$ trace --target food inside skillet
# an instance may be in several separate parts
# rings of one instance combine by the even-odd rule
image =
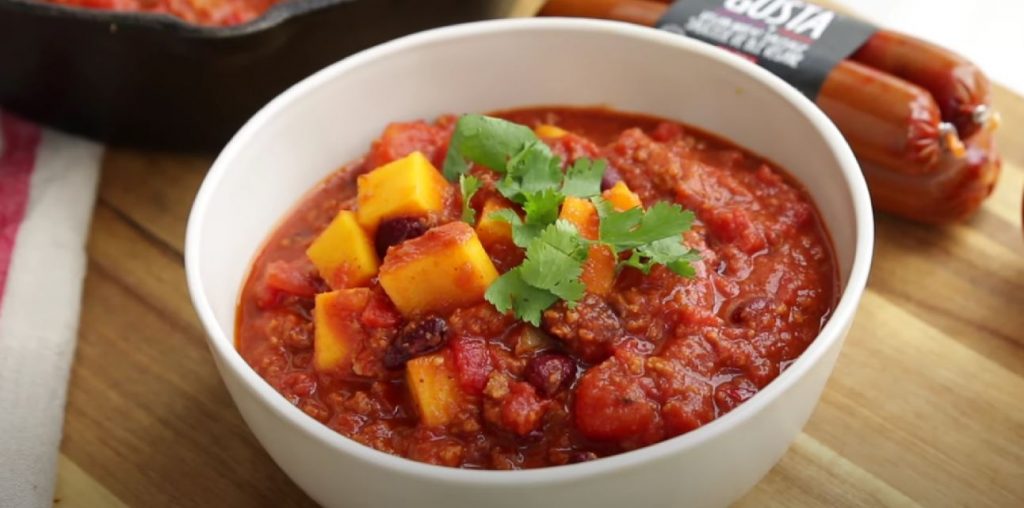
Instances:
[[[88,8],[132,12],[159,13],[171,15],[193,24],[216,26],[228,26],[244,23],[257,18],[279,0],[45,0],[51,3]]]
[[[292,404],[335,431],[378,450],[420,461],[456,467],[496,469],[533,468],[586,461],[652,444],[697,428],[736,408],[768,384],[814,340],[836,303],[837,271],[827,233],[809,197],[777,167],[743,150],[679,123],[602,109],[543,108],[506,111],[491,117],[476,115],[390,124],[364,157],[336,171],[301,201],[259,252],[241,294],[236,345],[247,362]]]

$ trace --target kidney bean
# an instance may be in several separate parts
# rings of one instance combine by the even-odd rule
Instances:
[[[756,297],[747,298],[734,303],[726,309],[725,317],[731,324],[740,325],[754,323],[767,312],[771,312],[772,303],[769,298],[761,296],[754,296]]]
[[[572,464],[590,461],[596,459],[597,457],[596,453],[588,451],[576,451],[570,453],[568,459],[568,463]]]
[[[375,249],[378,255],[381,260],[385,256],[389,247],[420,236],[426,232],[428,228],[420,218],[406,217],[392,219],[381,222],[377,230],[375,238]]]
[[[431,353],[440,349],[446,344],[448,328],[446,321],[438,317],[428,317],[417,321],[407,324],[393,340],[385,352],[383,360],[384,366],[388,369],[394,370],[402,368],[409,359]]]
[[[739,376],[721,384],[715,389],[714,397],[716,406],[720,414],[725,414],[752,397],[758,392],[757,386],[749,379],[743,376]]]
[[[605,171],[602,177],[601,188],[603,190],[607,190],[614,186],[618,182],[622,181],[622,178],[618,171],[612,166],[608,166]]]
[[[538,392],[545,396],[550,397],[556,394],[561,390],[568,388],[571,384],[575,377],[576,369],[572,360],[565,355],[556,353],[549,353],[536,356],[528,363],[525,373],[525,379],[536,388]]]

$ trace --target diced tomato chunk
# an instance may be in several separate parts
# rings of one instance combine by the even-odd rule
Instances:
[[[258,294],[257,303],[261,309],[269,309],[277,307],[283,302],[286,295],[293,295],[305,298],[312,298],[318,292],[324,289],[323,284],[311,263],[303,257],[291,261],[277,260],[268,264],[264,273],[263,282]]]
[[[585,373],[576,388],[574,406],[576,424],[581,433],[589,439],[617,442],[634,446],[658,441],[663,434],[657,405],[648,396],[641,384],[641,378],[630,374],[622,362],[616,357],[612,357]]]
[[[393,123],[388,126],[380,138],[374,142],[367,159],[367,166],[372,169],[402,158],[416,151],[421,152],[436,165],[439,161],[443,162],[451,130],[419,120],[411,122]]]
[[[482,391],[493,368],[493,362],[485,340],[477,337],[457,336],[451,340],[450,345],[460,384],[464,391],[473,395],[479,395]]]
[[[360,317],[361,322],[365,327],[380,328],[396,327],[401,321],[402,317],[391,301],[383,291],[378,289],[373,291],[366,307],[363,311]]]
[[[660,122],[651,133],[650,137],[655,140],[661,142],[670,142],[679,140],[686,134],[682,126],[678,124],[666,122]]]
[[[739,207],[718,209],[706,215],[705,221],[710,231],[722,242],[735,244],[739,249],[748,254],[753,254],[763,249],[766,245],[764,236],[754,224],[747,212]]]
[[[594,159],[599,157],[600,149],[594,142],[587,138],[574,134],[570,132],[558,138],[549,138],[545,140],[553,152],[560,157],[564,164],[570,164],[577,159],[583,157]]]
[[[254,289],[254,300],[257,306],[262,310],[272,310],[283,305],[285,293],[264,285]]]
[[[299,296],[310,297],[314,296],[318,290],[316,270],[306,258],[299,258],[290,262],[278,260],[268,264],[266,274],[266,283],[268,287]]]

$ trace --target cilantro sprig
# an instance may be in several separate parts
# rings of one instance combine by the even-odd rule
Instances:
[[[680,275],[690,277],[695,273],[690,263],[699,260],[697,253],[683,245],[681,236],[692,224],[694,215],[675,204],[657,203],[646,211],[639,207],[620,212],[599,196],[601,182],[607,161],[579,158],[563,173],[561,159],[527,127],[496,118],[479,115],[464,115],[456,123],[442,171],[447,179],[459,182],[463,205],[462,219],[473,225],[476,213],[468,203],[481,185],[480,180],[469,174],[470,163],[487,167],[502,175],[495,186],[499,194],[522,207],[523,216],[510,209],[496,211],[490,216],[511,224],[514,243],[527,251],[524,261],[498,278],[486,291],[485,298],[502,312],[512,311],[520,319],[539,326],[542,312],[561,299],[572,307],[585,295],[585,288],[580,279],[590,246],[594,241],[584,239],[571,223],[558,219],[560,206],[567,196],[592,199],[600,219],[598,243],[607,245],[620,257],[619,268],[630,266],[648,273],[654,265],[660,264]]]
[[[462,220],[470,224],[474,224],[476,212],[470,204],[472,197],[481,186],[480,179],[468,174],[461,174],[459,177],[460,191],[462,199]]]
[[[566,172],[565,178],[562,184],[561,193],[567,196],[572,196],[580,198],[589,198],[599,195],[601,191],[601,183],[607,164],[606,160],[600,159],[595,161],[587,158],[579,158]]]
[[[682,209],[679,205],[662,202],[656,203],[645,212],[638,207],[622,212],[616,211],[613,205],[605,200],[597,198],[593,200],[598,212],[600,221],[599,228],[601,241],[611,247],[617,254],[624,251],[632,250],[630,257],[620,263],[620,266],[631,266],[639,269],[647,274],[655,264],[662,264],[677,274],[691,278],[695,273],[690,263],[700,260],[698,253],[682,245],[680,235],[689,230],[694,219],[694,215],[692,211]]]
[[[469,171],[468,161],[489,167],[497,171],[503,170],[510,156],[519,152],[525,144],[538,139],[529,128],[499,119],[482,115],[463,115],[458,121],[450,141],[443,168],[444,176],[450,181],[455,181],[459,176]]]

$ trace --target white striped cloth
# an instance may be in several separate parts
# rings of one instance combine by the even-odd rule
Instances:
[[[0,508],[52,507],[56,470],[70,366],[76,341],[82,284],[86,260],[84,245],[96,192],[102,146],[54,131],[44,129],[0,111]]]

